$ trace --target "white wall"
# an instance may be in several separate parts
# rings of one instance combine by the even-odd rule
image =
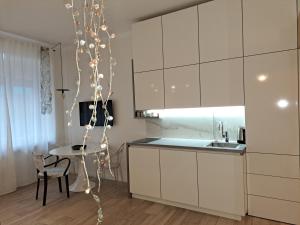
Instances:
[[[133,104],[132,79],[131,66],[131,58],[132,58],[130,33],[125,33],[115,39],[113,43],[113,54],[117,61],[116,72],[113,82],[113,95],[112,95],[114,115],[115,120],[114,125],[108,134],[112,151],[119,147],[122,143],[145,137],[146,135],[145,121],[143,120],[134,119]],[[77,76],[75,64],[75,51],[74,46],[67,46],[63,48],[63,70],[65,81],[65,87],[70,89],[73,91],[67,93],[65,99],[65,110],[69,109],[75,93]],[[83,132],[85,129],[79,125],[79,112],[78,105],[76,105],[73,116],[72,126],[67,128],[67,118],[65,118],[65,135],[67,144],[81,144]],[[89,75],[83,73],[82,80],[82,87],[79,101],[90,101],[91,97],[91,89],[89,85]],[[102,131],[102,127],[96,127],[91,133],[89,143],[97,142],[98,138],[101,137]],[[127,179],[126,156],[125,151],[122,158],[122,169],[125,180]],[[93,166],[90,164],[90,173],[94,174]]]

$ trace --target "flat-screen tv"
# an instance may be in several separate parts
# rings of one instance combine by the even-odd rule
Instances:
[[[94,104],[93,103],[92,101],[87,101],[85,102],[79,102],[80,123],[80,126],[84,126],[88,125],[92,115],[93,110],[90,109],[89,106]],[[102,107],[102,101],[98,101],[97,106],[97,120],[95,126],[104,126],[105,119],[104,112],[104,111]],[[113,113],[112,100],[108,100],[107,105],[107,109],[109,113],[110,116],[113,116]],[[112,121],[108,121],[108,123],[109,125],[113,126],[113,119]]]

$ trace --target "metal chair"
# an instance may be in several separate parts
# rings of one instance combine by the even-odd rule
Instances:
[[[41,179],[45,180],[44,181],[43,206],[47,205],[46,204],[47,192],[48,181],[48,178],[54,177],[58,179],[59,185],[59,191],[62,192],[61,177],[65,177],[67,196],[69,199],[69,181],[68,177],[71,160],[68,158],[61,158],[60,160],[58,156],[56,156],[56,161],[52,162],[53,163],[46,164],[45,160],[53,156],[51,155],[44,157],[44,155],[40,153],[33,153],[33,159],[37,172],[37,181],[36,200],[38,199],[40,180]],[[66,166],[62,165],[64,161],[65,162],[67,163]]]

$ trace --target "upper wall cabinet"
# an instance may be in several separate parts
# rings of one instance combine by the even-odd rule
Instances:
[[[161,70],[157,70],[155,71],[145,72],[141,73],[137,73],[134,75],[135,97],[135,104],[136,110],[156,109],[160,109],[164,108],[164,92],[163,75],[163,71]]]
[[[199,65],[192,65],[188,66],[166,69],[164,73],[165,89],[165,108],[185,108],[200,107],[200,96],[199,73]]]
[[[240,106],[244,105],[244,100],[243,77],[243,58],[238,58],[234,59],[220,61],[201,64],[200,68],[201,94],[201,105],[204,107],[229,106]]]
[[[244,0],[243,11],[244,9],[244,45],[245,55],[252,55],[257,54],[277,51],[297,48],[297,9],[295,0]]]
[[[297,59],[297,50],[247,57],[245,59],[245,89],[246,109],[247,145],[247,152],[271,153],[280,154],[299,155],[299,137],[298,114],[298,82]]]
[[[201,4],[198,6],[199,14],[199,35],[200,57],[200,62],[205,62],[223,59],[225,59],[243,56],[242,37],[242,15],[241,0],[216,0]]]
[[[152,19],[140,22],[133,24],[132,29],[132,41],[133,50],[134,66],[135,72],[139,72],[159,69],[163,68],[162,42],[162,36],[161,17],[157,17]]]
[[[162,16],[163,32],[163,41],[164,63],[164,67],[167,68],[179,66],[199,63],[198,35],[198,21],[197,6],[182,10]]]

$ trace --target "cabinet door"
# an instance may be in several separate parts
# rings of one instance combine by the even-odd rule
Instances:
[[[245,215],[245,205],[244,180],[243,157],[239,155],[204,153],[197,153],[198,167],[198,175],[199,197],[199,207],[242,216]]]
[[[136,194],[147,196],[151,197],[160,198],[160,181],[159,158],[159,150],[154,148],[134,147],[129,147],[129,164],[130,186],[130,192]]]
[[[243,61],[242,57],[237,59],[234,59],[214,62],[206,63],[200,65],[201,97],[201,106],[205,107],[218,106],[240,106],[244,105],[244,99],[243,76]]]
[[[297,50],[254,56],[245,58],[245,94],[246,106],[245,108],[247,133],[247,152],[271,153],[282,154],[299,155],[299,138],[298,115],[298,83],[297,60]]]
[[[155,18],[133,24],[132,29],[132,41],[134,64],[134,68],[135,72],[139,72],[160,69],[164,68],[163,67],[162,44],[162,34],[161,17],[157,17]]]
[[[216,0],[205,3],[198,5],[199,15],[199,34],[200,58],[200,62],[205,62],[223,59],[225,59],[243,56],[242,39],[242,19],[241,0]]]
[[[159,109],[164,108],[164,92],[163,75],[163,71],[161,70],[156,70],[158,71],[153,71],[140,73],[136,73],[134,76],[135,96],[135,102],[136,110],[155,109]]]
[[[183,108],[200,107],[200,95],[199,72],[199,65],[193,65],[191,66],[187,66],[169,69],[165,69],[164,75],[165,85],[165,108]]]
[[[196,152],[190,152],[184,151],[168,150],[165,149],[160,151],[161,179],[161,184],[162,198],[165,200],[181,203],[194,206],[198,206],[198,200],[197,177],[197,169]]]
[[[198,25],[197,6],[182,10],[162,16],[163,30],[163,41],[164,63],[164,68],[166,68],[184,65],[195,64],[199,62],[198,36]]]
[[[249,55],[297,48],[297,6],[295,0],[244,0],[243,8],[244,12],[244,41],[245,55]]]

